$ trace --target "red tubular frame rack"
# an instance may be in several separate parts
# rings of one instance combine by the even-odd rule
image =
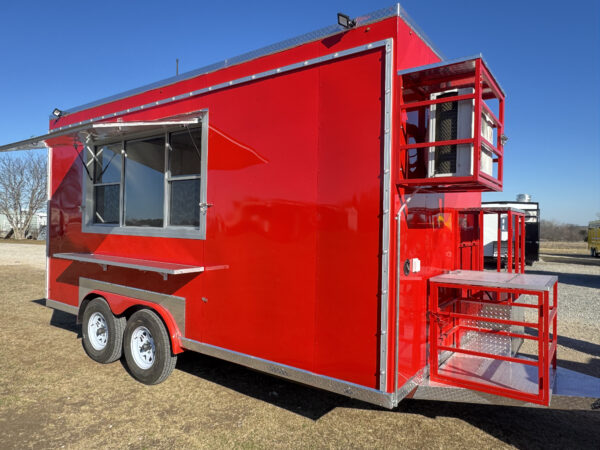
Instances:
[[[519,400],[548,406],[550,402],[553,376],[556,370],[557,328],[557,277],[500,273],[487,273],[490,279],[496,275],[503,279],[501,283],[486,285],[480,274],[469,281],[469,275],[482,272],[458,271],[430,279],[430,377],[431,381],[508,397]],[[461,348],[461,340],[466,331],[491,336],[500,336],[537,342],[537,359],[521,358],[514,355],[498,354],[488,351]],[[504,363],[504,370],[513,371],[527,370],[518,367],[526,366],[537,368],[537,383],[529,383],[526,390],[499,381],[496,369]],[[537,311],[537,321],[530,321],[481,316],[482,305],[501,305],[507,308],[524,308]],[[469,373],[469,363],[462,365],[454,360],[457,356],[465,360],[477,358],[493,361],[485,371],[485,375]],[[530,327],[535,334],[496,329],[481,324],[501,324],[507,327]],[[521,295],[537,296],[537,302],[533,304],[517,301]],[[479,310],[463,313],[460,305],[467,301],[471,307],[479,305]],[[463,276],[464,281],[452,282],[453,277]],[[459,292],[458,296],[447,298],[449,292]],[[483,299],[484,292],[491,300]],[[550,291],[552,291],[552,302],[550,302]]]
[[[399,148],[401,165],[400,169],[399,184],[407,188],[427,185],[430,190],[449,191],[502,191],[503,175],[504,103],[505,99],[504,94],[486,66],[481,56],[427,66],[399,73],[400,95],[400,111],[402,119]],[[443,103],[455,102],[465,100],[473,100],[473,124],[470,138],[439,141],[432,142],[423,136],[415,142],[408,142],[415,137],[408,134],[407,112]],[[425,176],[409,177],[409,150],[417,150],[421,153],[426,149],[443,146],[470,144],[472,155],[472,170],[468,176]],[[482,113],[486,115],[496,130],[496,144],[490,142],[480,134]],[[492,155],[492,164],[497,163],[497,177],[492,176],[481,170],[481,153],[484,149]],[[431,98],[431,94],[442,92],[452,89],[470,87],[474,93],[441,98]],[[498,100],[498,115],[494,114],[484,100]]]
[[[498,207],[492,208],[482,208],[482,216],[486,214],[497,214],[498,221],[497,230],[497,271],[501,272],[502,256],[502,215],[505,214],[507,218],[507,231],[508,235],[507,244],[507,272],[525,273],[526,258],[525,257],[525,212],[511,208]]]

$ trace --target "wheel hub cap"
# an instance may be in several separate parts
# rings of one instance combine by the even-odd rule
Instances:
[[[140,326],[133,331],[131,339],[131,351],[133,359],[138,366],[143,369],[149,369],[154,364],[155,356],[155,344],[151,333],[146,327]]]
[[[89,340],[92,346],[95,350],[99,351],[103,350],[106,346],[108,342],[108,336],[109,338],[107,323],[105,318],[100,312],[94,312],[90,317],[88,324],[88,334]]]

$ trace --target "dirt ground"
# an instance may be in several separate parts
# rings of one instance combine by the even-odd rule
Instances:
[[[100,366],[84,354],[73,316],[46,308],[44,304],[44,246],[0,244],[0,448],[207,448],[222,447],[255,448],[271,447],[330,448],[397,447],[412,448],[600,448],[600,412],[573,412],[404,400],[396,410],[390,411],[339,396],[298,385],[205,356],[189,353],[180,356],[176,369],[165,383],[152,387],[142,385],[129,376],[120,362]],[[578,309],[566,313],[559,331],[564,337],[559,343],[559,365],[600,376],[600,336],[598,329],[600,314],[598,308],[587,311],[582,320]],[[566,283],[560,284],[561,300],[576,303],[578,292],[600,302],[600,267],[592,267],[582,274],[584,266],[537,262],[533,271],[554,273],[567,267]],[[582,327],[580,320],[591,323]]]

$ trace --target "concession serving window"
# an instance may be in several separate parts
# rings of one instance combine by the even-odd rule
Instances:
[[[207,193],[208,110],[198,110],[150,121],[125,121],[121,118],[96,122],[105,118],[93,119],[55,129],[47,134],[0,146],[0,152],[62,146],[73,146],[83,165],[82,220],[82,231],[89,233],[114,234],[199,239],[205,239],[206,233]]]
[[[82,232],[200,239],[204,239],[207,207],[206,198],[207,114],[202,112],[193,117],[176,120],[167,120],[152,122],[127,122],[94,124],[93,133],[88,133],[83,142],[83,161],[85,165],[83,187],[83,213]]]

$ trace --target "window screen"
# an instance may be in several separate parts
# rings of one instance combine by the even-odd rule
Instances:
[[[201,155],[200,151],[201,143],[201,132],[199,128],[170,134],[169,139],[170,146],[169,159],[170,175],[169,179],[170,197],[169,201],[170,209],[169,226],[199,226],[200,214],[200,191]]]
[[[119,224],[120,200],[120,187],[122,166],[121,143],[113,144],[95,147],[93,159],[93,173],[94,209],[93,222],[100,224]]]
[[[162,227],[164,219],[164,182],[165,156],[165,138],[161,136],[140,140],[126,142],[125,155],[126,153],[124,190],[125,204],[125,218],[124,222],[126,226],[139,226]]]

